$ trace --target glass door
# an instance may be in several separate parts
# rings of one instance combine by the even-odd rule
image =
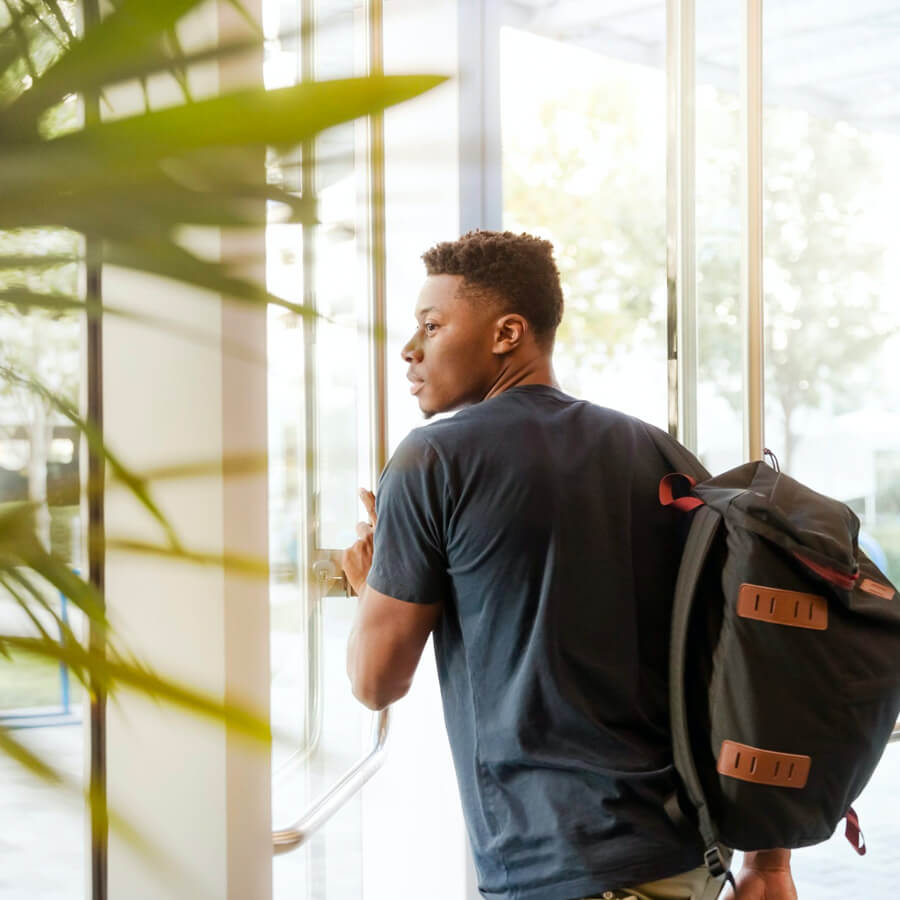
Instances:
[[[836,6],[826,12],[803,5],[790,13],[773,5],[763,15],[763,248],[765,356],[765,441],[777,453],[784,472],[850,505],[861,520],[860,545],[896,585],[900,580],[900,320],[896,299],[900,237],[895,224],[900,182],[896,161],[900,150],[900,108],[895,99],[900,70],[896,47],[897,6],[885,1],[858,8]],[[894,799],[900,790],[900,746],[890,745],[869,785],[855,804],[870,852],[860,858],[846,846],[841,825],[832,841],[795,854],[798,893],[828,900],[852,892],[871,897],[890,896],[900,870],[895,857],[900,828]]]
[[[664,292],[666,243],[666,93],[691,112],[693,124],[677,148],[693,157],[688,202],[694,210],[696,229],[686,240],[696,295],[698,365],[682,386],[696,390],[697,452],[713,473],[740,464],[742,414],[749,404],[741,357],[747,336],[741,308],[742,250],[747,235],[740,197],[748,176],[743,161],[741,60],[749,46],[744,14],[764,4],[627,0],[606,11],[565,0],[548,6],[509,5],[499,37],[504,227],[540,233],[555,243],[567,304],[554,362],[564,389],[665,426]],[[900,577],[900,318],[895,297],[900,255],[896,213],[899,196],[900,110],[895,4],[878,0],[858,9],[839,4],[765,4],[761,42],[762,66],[762,259],[765,359],[765,440],[788,474],[852,507],[861,519],[860,545],[896,584]],[[857,806],[872,853],[860,859],[845,845],[842,825],[832,841],[793,854],[800,896],[889,896],[898,873],[892,850],[900,836],[893,800],[900,788],[900,744],[892,743]],[[695,69],[687,87],[665,82],[664,58],[688,49],[666,45],[666,16],[689,11]]]
[[[81,543],[81,492],[79,478],[80,433],[42,397],[6,380],[0,396],[0,513],[26,501],[36,504],[38,534],[45,547],[75,570],[84,571]],[[4,814],[0,819],[0,853],[3,859],[0,897],[9,900],[20,896],[78,898],[84,895],[86,861],[83,838],[87,818],[78,796],[35,776],[8,752],[0,755],[0,789],[4,798]],[[0,729],[75,785],[83,784],[87,756],[86,699],[81,685],[67,667],[40,656],[11,649],[0,658]],[[79,394],[81,324],[76,316],[52,317],[40,312],[19,312],[7,307],[0,317],[0,365],[22,375],[34,377],[77,404]],[[68,629],[81,641],[88,631],[77,607],[27,566],[5,569],[0,584],[0,633],[25,638],[45,636],[63,641]],[[74,256],[78,240],[64,233],[46,231],[34,234],[0,234],[0,253],[32,253],[39,243]],[[59,283],[75,294],[79,275],[75,264],[29,273],[35,290],[50,290]],[[6,270],[4,289],[23,277],[22,273]]]
[[[273,730],[273,826],[277,831],[295,823],[370,751],[375,717],[353,699],[345,672],[345,650],[357,600],[349,594],[340,569],[340,551],[355,541],[355,524],[363,515],[357,488],[372,484],[369,415],[369,296],[367,123],[363,121],[334,128],[290,155],[271,155],[268,176],[300,196],[316,197],[318,225],[306,227],[271,221],[267,231],[268,284],[272,292],[316,311],[312,318],[273,308],[268,322],[270,486],[272,718]],[[266,79],[269,88],[313,78],[318,80],[353,76],[356,68],[355,50],[366,25],[350,0],[319,0],[302,4],[264,3],[264,22],[267,36]],[[358,792],[296,849],[274,856],[273,897],[348,900],[362,896],[361,799]]]
[[[537,234],[553,242],[566,300],[566,311],[557,336],[554,366],[563,390],[605,406],[618,408],[666,427],[666,91],[665,70],[666,4],[660,0],[607,14],[565,2],[550,11],[536,6],[506,11],[499,42],[502,143],[503,228]]]

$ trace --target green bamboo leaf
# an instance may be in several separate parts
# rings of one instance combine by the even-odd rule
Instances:
[[[21,606],[37,605],[53,618],[62,640],[76,643],[80,642],[68,622],[64,621],[38,586],[34,585],[30,578],[19,569],[15,568],[5,569],[0,576],[0,581]],[[12,587],[9,581],[14,581],[25,589],[29,596],[22,596],[16,588]],[[104,619],[97,623],[108,629],[108,622]]]
[[[170,72],[175,62],[180,67],[188,68],[206,63],[220,61],[246,54],[263,46],[263,39],[259,36],[251,37],[180,54],[175,59],[160,45],[148,46],[142,55],[134,54],[104,68],[83,73],[79,92],[94,91],[130,80],[144,80],[156,74]],[[298,31],[282,33],[278,38],[285,39],[299,35]],[[0,57],[0,72],[3,68],[2,56]],[[9,55],[15,57],[17,50]]]
[[[15,567],[24,566],[34,571],[63,594],[93,620],[99,623],[105,623],[104,605],[102,598],[93,586],[76,575],[65,562],[46,551],[37,535],[35,525],[35,503],[10,503],[0,508],[0,568],[14,572]]]
[[[14,288],[0,291],[0,303],[16,306],[20,312],[24,313],[36,309],[42,309],[59,313],[75,311],[87,311],[88,305],[83,301],[68,294],[44,293],[33,292],[23,288]]]
[[[71,43],[69,50],[40,77],[36,77],[32,87],[0,113],[1,130],[11,133],[28,133],[41,113],[57,103],[67,94],[88,92],[95,86],[98,73],[121,64],[132,56],[142,54],[183,16],[199,5],[202,0],[153,0],[152,4],[144,0],[126,0],[79,40]]]
[[[17,0],[22,8],[29,16],[40,30],[45,34],[60,48],[66,49],[66,42],[49,24],[39,10],[28,0]]]
[[[69,401],[57,395],[34,379],[24,377],[7,366],[0,365],[0,377],[10,383],[17,384],[42,397],[74,424],[85,437],[91,450],[95,453],[104,457],[111,470],[112,475],[129,489],[134,496],[151,514],[163,529],[173,547],[181,547],[180,542],[168,520],[150,496],[147,485],[120,461],[117,456],[106,445],[97,427],[82,418]]]
[[[85,301],[73,296],[61,294],[45,294],[19,289],[12,289],[7,291],[0,291],[0,303],[15,306],[20,312],[27,313],[37,310],[45,310],[62,314],[69,312],[83,313],[89,317],[107,315],[140,324],[170,336],[180,337],[199,346],[205,346],[222,352],[225,356],[263,365],[267,362],[265,353],[257,353],[234,341],[226,341],[199,328],[193,328],[181,322],[160,316],[128,310],[94,301]]]
[[[290,214],[290,221],[314,225],[316,209],[314,198],[295,196],[274,185],[255,185],[243,183],[233,177],[228,180],[197,179],[196,184],[190,187],[179,184],[162,172],[150,172],[142,179],[121,172],[118,178],[105,178],[102,183],[81,182],[39,204],[19,193],[7,196],[0,211],[0,230],[54,226],[104,236],[157,236],[185,224],[219,227],[265,226],[268,220],[267,201],[281,204]]]
[[[205,260],[198,257],[171,241],[118,243],[107,241],[103,258],[106,263],[171,279],[180,283],[203,289],[241,302],[253,304],[270,304],[284,308],[306,319],[323,318],[310,307],[288,301],[271,293],[257,283],[230,275],[222,264]]]
[[[136,474],[138,478],[147,483],[170,480],[193,479],[212,476],[229,478],[255,475],[267,472],[269,463],[267,453],[241,455],[212,460],[200,460],[145,470]],[[92,486],[82,485],[80,496],[85,499],[104,495],[103,486]],[[100,537],[98,546],[106,546],[105,538]],[[263,365],[265,360],[259,360]]]
[[[20,594],[18,590],[10,585],[8,580],[0,578],[3,585],[35,627],[42,641],[46,644],[67,644],[78,645],[78,641],[68,624],[63,621],[50,606],[45,598],[37,597],[37,604],[54,619],[57,626],[61,630],[62,638],[57,638],[49,634],[38,617],[33,607],[35,600],[30,601]],[[73,665],[70,669],[71,674],[90,691],[90,676],[83,667]],[[6,639],[0,634],[0,645]]]
[[[19,61],[19,49],[12,26],[8,26],[0,35],[0,77],[2,77],[12,65]]]
[[[24,25],[24,17],[20,11],[14,8],[8,0],[3,0],[10,17],[12,31],[18,50],[18,59],[23,61],[31,77],[36,80],[38,76],[37,70],[31,55],[30,43]]]
[[[34,255],[17,254],[15,255],[0,255],[0,270],[13,269],[42,269],[61,265],[76,264],[83,261],[79,256],[68,254]]]
[[[120,659],[114,655],[104,658],[77,645],[63,645],[57,642],[16,635],[0,635],[0,639],[7,647],[64,663],[74,669],[81,667],[90,671],[91,678],[108,690],[112,690],[118,685],[130,687],[147,696],[168,702],[216,721],[223,722],[249,736],[264,742],[271,741],[271,730],[264,718],[255,712],[235,703],[222,703],[221,699],[160,676],[145,666]]]
[[[124,538],[112,538],[108,537],[105,542],[106,548],[131,553],[166,558],[212,567],[220,567],[229,572],[265,578],[269,577],[269,566],[267,559],[235,553],[221,554],[189,550],[183,547],[174,547]]]
[[[51,12],[59,27],[64,35],[70,42],[76,40],[75,35],[70,26],[57,0],[40,0]]]
[[[241,454],[213,460],[198,460],[146,470],[141,473],[141,477],[150,482],[200,477],[220,473],[227,477],[258,474],[266,471],[268,467],[268,454]]]
[[[83,178],[97,178],[103,173],[114,178],[125,171],[134,175],[163,160],[210,148],[297,144],[328,128],[377,112],[420,95],[447,80],[439,76],[397,76],[369,77],[307,83],[277,90],[247,89],[206,100],[106,122],[48,141],[35,141],[13,146],[0,157],[0,197],[38,191],[42,197],[69,190]]]
[[[0,575],[0,582],[19,607],[30,620],[41,637],[46,641],[50,641],[54,640],[46,630],[34,611],[33,606],[34,601],[29,601],[19,592],[17,588],[13,587],[6,578]],[[49,611],[49,605],[44,601],[38,604],[43,608]]]
[[[166,31],[165,41],[171,49],[171,63],[169,69],[171,75],[175,79],[182,91],[184,100],[187,104],[193,101],[189,86],[187,74],[187,66],[185,62],[185,55],[174,26]],[[148,102],[145,106],[150,107]]]
[[[62,786],[65,780],[61,773],[55,769],[13,737],[9,730],[0,725],[0,751],[18,763],[28,771],[42,780],[56,786]]]

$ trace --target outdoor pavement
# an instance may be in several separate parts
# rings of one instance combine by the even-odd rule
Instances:
[[[85,879],[86,852],[84,814],[80,801],[66,796],[59,788],[40,782],[5,755],[0,753],[0,891],[1,900],[86,900]],[[81,780],[83,768],[83,735],[81,726],[66,726],[15,731],[15,736],[32,750],[47,759],[77,783]]]

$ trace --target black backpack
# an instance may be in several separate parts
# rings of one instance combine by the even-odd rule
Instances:
[[[705,842],[707,865],[714,874],[727,873],[718,845],[744,850],[803,847],[829,839],[841,819],[847,817],[847,836],[859,854],[866,852],[852,804],[868,782],[890,738],[900,710],[900,594],[858,546],[859,520],[849,507],[808,488],[763,461],[750,462],[713,478],[693,455],[663,431],[651,427],[656,445],[674,471],[660,483],[660,501],[692,516],[675,589],[670,650],[670,707],[675,765],[688,801],[687,810]]]

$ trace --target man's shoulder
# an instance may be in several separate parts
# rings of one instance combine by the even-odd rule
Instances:
[[[570,447],[574,451],[592,445],[598,453],[629,457],[650,449],[654,442],[650,433],[652,426],[624,412],[566,395],[559,391],[540,395],[508,392],[465,408],[450,417],[431,422],[412,431],[397,451],[406,463],[424,465],[438,462],[449,471],[461,465],[470,470],[481,460],[503,465],[503,460],[523,461],[551,441],[557,448]]]
[[[488,440],[504,434],[510,426],[546,421],[557,427],[568,424],[574,429],[593,429],[600,426],[642,431],[652,427],[643,421],[620,410],[575,397],[554,388],[538,385],[507,390],[496,396],[464,408],[449,417],[435,421],[416,429],[410,433],[412,442],[419,445],[429,444],[438,451],[445,447],[452,446],[461,439],[468,440],[473,437]]]

